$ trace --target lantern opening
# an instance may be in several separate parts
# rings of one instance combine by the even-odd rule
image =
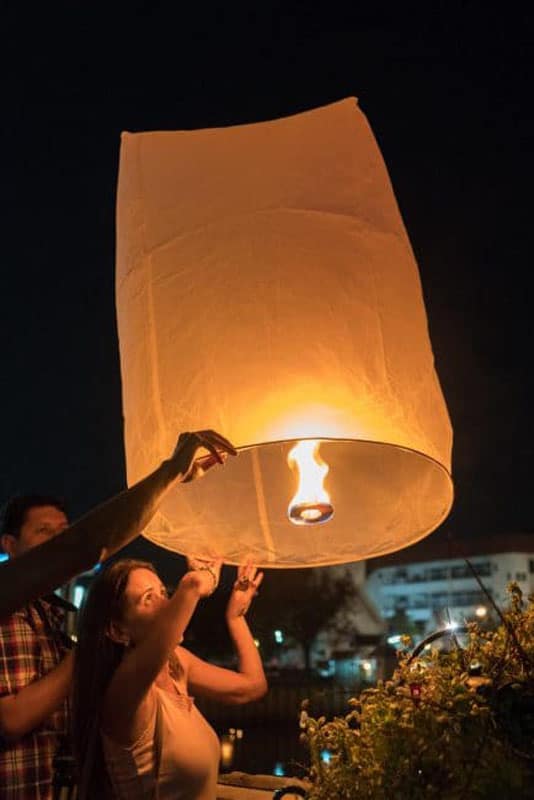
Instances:
[[[290,521],[297,525],[312,525],[324,523],[331,519],[334,513],[334,508],[330,501],[330,497],[324,486],[324,480],[329,471],[329,467],[319,454],[319,440],[304,440],[299,442],[290,451],[287,458],[289,466],[298,470],[299,482],[297,490],[288,507],[288,516]]]

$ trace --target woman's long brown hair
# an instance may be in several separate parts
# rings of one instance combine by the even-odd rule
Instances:
[[[148,569],[156,574],[154,568],[150,563],[132,559],[115,561],[98,576],[92,584],[81,613],[75,659],[72,702],[73,720],[73,747],[78,767],[79,788],[78,793],[79,800],[111,795],[111,788],[105,765],[101,744],[100,732],[102,703],[112,677],[124,654],[125,646],[113,641],[108,634],[110,622],[121,620],[124,607],[124,595],[130,574],[133,570],[141,568]]]

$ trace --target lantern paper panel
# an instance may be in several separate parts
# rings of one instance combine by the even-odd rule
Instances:
[[[451,427],[435,370],[418,270],[377,144],[354,99],[271,122],[207,130],[122,134],[117,213],[117,301],[128,478],[130,484],[146,475],[171,453],[179,431],[213,428],[226,435],[240,450],[240,456],[192,483],[178,486],[170,492],[144,535],[166,548],[198,556],[219,554],[233,564],[250,555],[262,566],[293,567],[350,562],[399,549],[425,536],[447,516],[453,498],[450,471]],[[314,439],[329,470],[325,480],[334,514],[327,522],[295,525],[287,512],[296,489],[296,474],[288,464],[289,453],[297,441]]]

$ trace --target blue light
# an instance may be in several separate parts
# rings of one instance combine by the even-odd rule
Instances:
[[[82,605],[85,593],[86,592],[85,587],[78,585],[74,589],[73,603],[79,610]]]
[[[276,776],[283,777],[285,776],[285,771],[282,762],[276,762],[272,774]]]
[[[281,644],[284,642],[284,638],[283,633],[281,630],[278,629],[274,631],[274,637],[277,644]]]
[[[9,560],[9,556],[5,553],[0,553],[0,563]]]
[[[329,764],[331,760],[331,755],[330,751],[326,750],[322,750],[320,755],[321,759],[324,763]]]

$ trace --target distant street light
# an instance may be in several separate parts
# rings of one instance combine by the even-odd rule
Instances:
[[[234,756],[234,736],[230,733],[228,734],[224,734],[221,738],[220,758],[222,768],[229,768],[232,764]]]
[[[477,607],[475,611],[475,615],[480,619],[482,619],[486,617],[487,613],[487,609],[486,607],[481,605]]]

